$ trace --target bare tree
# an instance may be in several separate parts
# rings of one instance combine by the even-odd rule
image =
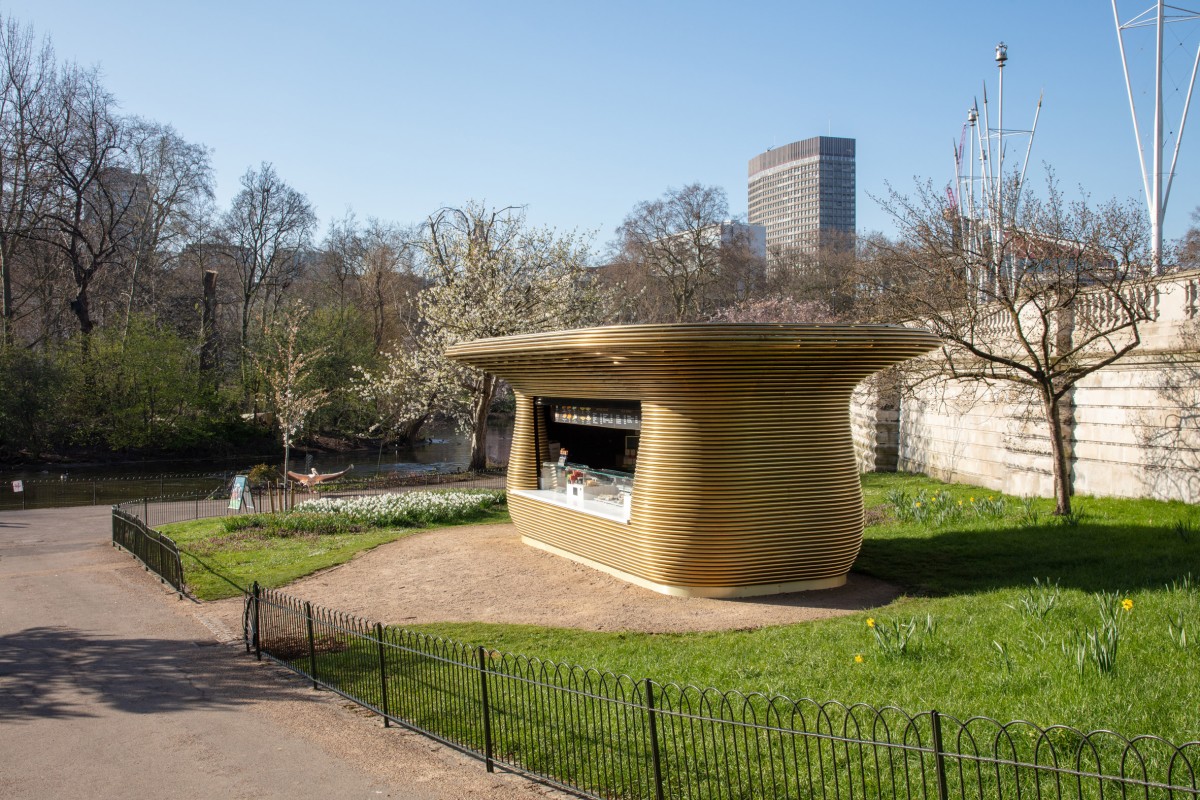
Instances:
[[[924,325],[943,338],[941,374],[951,379],[1000,382],[1023,392],[1034,405],[1047,428],[1058,515],[1071,513],[1070,432],[1073,426],[1072,391],[1080,380],[1130,354],[1141,344],[1140,326],[1154,317],[1157,288],[1145,280],[1151,265],[1148,229],[1134,204],[1110,202],[1093,209],[1086,201],[1066,202],[1050,177],[1046,199],[1008,197],[1006,205],[1020,210],[1006,221],[1002,238],[980,228],[980,221],[965,219],[929,184],[919,187],[915,199],[892,191],[884,204],[902,232],[900,242],[875,241],[870,258],[860,262],[856,277],[862,287],[874,291],[878,318]]]
[[[208,150],[203,146],[185,142],[171,126],[134,118],[126,120],[128,167],[136,179],[136,197],[128,221],[132,233],[126,241],[124,267],[127,282],[123,341],[135,311],[139,285],[145,281],[146,271],[158,273],[175,259],[193,237],[213,195],[213,179]]]
[[[801,301],[788,297],[772,297],[741,301],[718,311],[711,321],[729,323],[832,323],[838,321],[823,305],[807,301]]]
[[[92,285],[105,269],[119,262],[134,231],[133,219],[140,189],[139,180],[129,169],[125,158],[128,142],[122,119],[117,115],[115,99],[102,86],[96,69],[85,70],[73,65],[62,70],[55,84],[52,121],[36,133],[51,182],[48,204],[40,216],[34,235],[58,250],[75,287],[70,307],[77,320],[83,351],[87,353],[89,337],[95,326],[91,293]]]
[[[337,312],[339,322],[344,322],[348,298],[348,291],[354,284],[363,271],[364,252],[365,248],[362,232],[353,211],[349,210],[340,220],[331,220],[321,251],[321,262],[325,277],[331,282],[337,298]]]
[[[863,310],[858,308],[860,288],[855,280],[856,264],[874,236],[860,237],[856,235],[835,232],[822,235],[820,245],[814,249],[788,248],[777,248],[768,255],[772,291],[823,310],[824,315],[853,321],[863,315]]]
[[[660,292],[665,302],[664,315],[668,320],[679,322],[706,319],[721,305],[753,295],[763,274],[764,264],[751,250],[745,228],[724,225],[730,219],[725,191],[718,187],[691,184],[677,190],[671,188],[659,199],[638,204],[618,229],[617,251],[613,270],[624,274],[625,280],[636,280],[638,272],[645,277],[647,290]]]
[[[1191,219],[1193,223],[1179,243],[1177,256],[1178,264],[1181,268],[1192,269],[1200,267],[1200,206],[1192,211]]]
[[[223,218],[222,232],[226,259],[232,264],[240,282],[240,347],[243,378],[248,378],[249,327],[254,305],[264,286],[272,287],[278,295],[294,276],[301,250],[307,247],[317,221],[314,210],[305,196],[280,179],[272,165],[264,162],[257,171],[251,167],[241,178],[241,188]]]
[[[0,19],[0,170],[0,349],[13,345],[17,304],[13,284],[16,256],[23,247],[27,247],[47,196],[44,152],[46,140],[38,134],[49,126],[55,77],[54,53],[48,41],[36,45],[32,28],[21,26],[15,19]]]
[[[382,352],[387,342],[405,335],[419,324],[419,316],[414,298],[423,286],[422,278],[417,274],[418,232],[375,219],[370,219],[362,237],[363,250],[362,273],[359,279],[359,305],[371,321],[375,353]]]

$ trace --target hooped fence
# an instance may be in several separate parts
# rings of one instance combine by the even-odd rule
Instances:
[[[160,576],[161,580],[181,594],[184,590],[184,576],[180,553],[174,541],[155,530],[135,514],[118,506],[112,508],[112,540],[114,545],[125,549],[141,561],[146,568]]]
[[[112,507],[113,544],[127,550],[181,595],[185,590],[181,555],[174,541],[154,528],[159,525],[238,513],[280,509],[304,500],[322,497],[356,497],[417,490],[431,487],[504,488],[505,473],[502,469],[485,471],[445,473],[431,472],[339,482],[316,491],[284,491],[278,487],[258,489],[248,492],[239,510],[230,509],[228,480],[213,489],[125,501]]]
[[[255,584],[245,601],[246,650],[268,658],[384,717],[484,761],[489,772],[497,766],[586,797],[709,800],[720,798],[897,798],[931,800],[958,798],[1196,798],[1200,793],[1200,741],[1177,745],[1156,737],[1127,738],[1111,731],[1082,732],[1065,726],[1042,728],[1027,722],[1002,723],[983,717],[959,719],[933,711],[912,715],[900,709],[721,691],[647,680],[496,651],[383,625],[320,607]]]
[[[493,650],[389,626],[330,610],[255,584],[245,595],[243,632],[247,651],[278,663],[311,681],[383,716],[385,725],[399,724],[483,761],[488,771],[501,768],[588,798],[707,800],[817,798],[824,800],[982,800],[994,798],[1197,800],[1200,795],[1200,741],[1177,745],[1156,736],[1127,737],[1110,730],[1084,732],[1065,726],[1042,727],[1023,721],[1004,723],[985,717],[957,718],[934,711],[911,714],[898,708],[788,698],[659,682]],[[113,511],[114,543],[135,542],[124,546],[167,580],[180,556],[172,541],[152,529],[155,524],[223,513],[208,500],[177,498],[161,503],[132,503]]]

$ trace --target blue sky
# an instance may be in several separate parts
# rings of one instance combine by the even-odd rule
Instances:
[[[219,204],[227,205],[247,167],[266,161],[315,204],[323,225],[350,207],[360,216],[416,223],[441,206],[481,200],[493,205],[526,204],[531,223],[595,231],[601,247],[635,204],[696,180],[725,188],[733,215],[746,213],[746,161],[769,147],[828,132],[858,139],[858,228],[890,232],[893,226],[870,196],[912,187],[914,176],[944,184],[953,177],[952,149],[973,98],[996,89],[994,46],[1002,39],[1010,46],[1005,79],[1005,127],[1029,127],[1039,91],[1046,91],[1030,173],[1049,162],[1066,190],[1082,185],[1094,199],[1141,197],[1142,185],[1109,0],[847,2],[511,2],[158,2],[135,0],[0,0],[0,10],[52,37],[59,58],[99,65],[125,111],[173,124],[185,138],[212,148]],[[1193,110],[1164,227],[1168,237],[1182,236],[1200,199],[1200,121]],[[1170,25],[1168,129],[1174,130],[1200,32],[1200,25]],[[1152,34],[1126,41],[1144,67],[1135,84],[1148,110]],[[1123,19],[1150,5],[1147,1],[1120,4]]]

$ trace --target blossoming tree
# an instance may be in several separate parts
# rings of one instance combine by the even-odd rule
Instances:
[[[590,253],[588,238],[577,233],[560,234],[552,229],[528,226],[522,209],[514,207],[491,209],[476,202],[461,208],[444,208],[429,217],[422,230],[421,244],[429,286],[418,297],[421,315],[430,332],[445,343],[568,328],[600,322],[609,312],[611,293],[597,288],[586,269]],[[460,420],[471,434],[472,451],[469,469],[486,467],[487,415],[498,387],[496,376],[462,367],[442,372],[452,389],[469,404]]]
[[[262,375],[269,405],[275,414],[285,454],[283,472],[286,477],[289,469],[290,449],[306,418],[325,403],[331,393],[328,389],[312,385],[314,366],[326,353],[326,347],[305,348],[301,341],[301,334],[307,311],[298,302],[286,311],[266,345],[266,354],[257,358],[258,367]]]

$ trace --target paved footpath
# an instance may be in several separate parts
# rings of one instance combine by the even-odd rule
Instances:
[[[512,775],[487,775],[482,764],[399,728],[383,729],[380,719],[327,692],[316,692],[278,667],[256,662],[245,654],[238,637],[198,604],[178,599],[128,554],[112,547],[108,507],[0,512],[0,795],[7,800],[56,797],[117,798],[155,797],[212,798],[485,798],[541,798],[562,796]]]

